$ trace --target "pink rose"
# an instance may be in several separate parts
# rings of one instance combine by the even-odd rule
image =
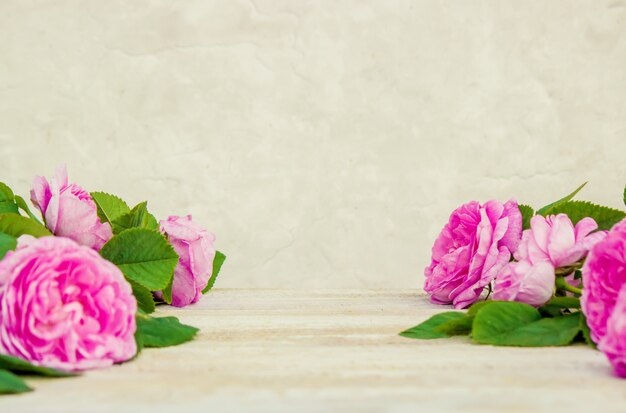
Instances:
[[[0,263],[0,353],[22,358],[34,364],[66,370],[81,370],[104,367],[130,359],[137,352],[134,334],[136,329],[135,316],[137,305],[130,286],[118,268],[98,255],[94,250],[80,245],[69,239],[60,237],[45,237],[36,239],[26,235],[19,239],[17,250],[8,253]]]
[[[67,169],[63,166],[57,169],[55,178],[51,179],[50,183],[43,177],[39,176],[35,177],[31,194],[31,199],[34,205],[41,211],[48,229],[54,234],[72,239],[80,244],[98,250],[112,237],[112,231],[109,223],[101,223],[97,215],[97,208],[89,193],[76,184],[68,184]]]
[[[608,319],[606,329],[606,333],[599,342],[599,349],[606,354],[613,367],[616,375],[626,378],[626,284],[624,284],[621,289],[617,299],[616,304],[611,314]]]
[[[553,295],[555,284],[555,268],[570,266],[585,257],[590,248],[605,237],[606,233],[602,231],[591,234],[589,233],[597,228],[597,223],[591,218],[584,218],[574,226],[568,216],[564,214],[559,214],[555,216],[534,216],[531,220],[531,228],[523,232],[522,239],[517,250],[514,255],[516,262],[511,262],[500,271],[496,278],[493,298],[497,300],[516,301],[538,306],[545,304]]]
[[[175,269],[172,287],[172,306],[183,307],[198,301],[202,295],[202,291],[207,285],[212,274],[213,262],[216,252],[214,246],[215,236],[192,221],[192,217],[189,215],[185,217],[170,216],[167,220],[160,221],[161,232],[165,234],[179,256],[179,262]],[[161,293],[156,295],[160,297]]]
[[[551,299],[554,293],[555,277],[555,270],[551,263],[545,261],[541,261],[533,265],[527,259],[519,262],[512,262],[506,265],[498,274],[496,278],[493,296],[493,300],[510,301],[516,301],[532,305],[537,307],[541,306]]]
[[[559,214],[546,217],[536,215],[531,220],[531,229],[524,232],[519,248],[515,255],[517,260],[528,260],[532,263],[543,261],[548,261],[556,268],[569,266],[584,258],[592,247],[606,236],[606,231],[590,233],[598,228],[597,223],[593,219],[588,217],[581,220],[574,226],[568,216],[564,214]]]
[[[626,220],[622,220],[611,229],[605,239],[597,243],[590,251],[582,270],[584,287],[581,298],[581,307],[586,317],[593,341],[599,344],[607,332],[607,323],[616,304],[619,292],[626,283]]]
[[[512,200],[504,204],[492,199],[482,206],[477,202],[473,201],[461,206],[452,213],[447,224],[443,228],[432,249],[432,262],[425,270],[426,283],[424,288],[430,295],[433,302],[441,304],[453,303],[456,308],[464,308],[478,300],[485,286],[491,283],[495,276],[510,259],[512,253],[517,247],[521,237],[522,217],[516,202]]]

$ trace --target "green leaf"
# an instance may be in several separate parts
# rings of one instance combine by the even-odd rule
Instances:
[[[27,203],[21,196],[17,195],[15,197],[15,202],[18,207],[22,210],[33,220],[40,224],[42,224],[42,223],[31,211]]]
[[[139,309],[149,314],[155,311],[155,304],[152,293],[150,290],[135,282],[131,280],[128,280],[132,288],[133,295],[135,296]]]
[[[568,195],[552,203],[541,208],[537,211],[537,215],[541,215],[544,216],[557,214],[551,210],[573,199],[576,194],[588,183],[586,182],[581,185],[578,188]]]
[[[404,337],[416,339],[428,339],[447,338],[450,336],[446,333],[434,331],[436,328],[451,320],[458,319],[465,317],[464,312],[451,311],[436,314],[420,324],[398,334]]]
[[[213,264],[212,274],[210,278],[206,287],[202,291],[203,294],[206,293],[213,288],[214,285],[222,266],[226,259],[226,257],[221,251],[217,251],[214,259]],[[171,303],[171,298],[170,301]]]
[[[482,343],[493,344],[493,341],[524,325],[528,324],[541,318],[539,311],[530,305],[516,302],[500,301],[491,301],[488,305],[484,305],[476,314],[473,331],[473,337],[477,342]]]
[[[0,261],[5,256],[7,252],[15,249],[17,245],[17,239],[14,237],[7,234],[1,233],[0,234]]]
[[[545,317],[559,317],[563,315],[562,310],[564,310],[560,307],[546,304],[538,308],[538,310],[544,318]]]
[[[18,214],[18,207],[15,202],[14,198],[14,194],[10,187],[0,181],[0,213],[13,213]]]
[[[172,280],[165,289],[162,290],[162,298],[165,303],[170,304],[171,304],[172,300],[172,295],[173,277]]]
[[[137,348],[137,352],[133,358],[134,359],[141,353],[144,347],[143,336],[139,330],[136,330],[135,335],[135,339]]]
[[[595,349],[597,349],[597,347],[596,343],[592,340],[589,327],[588,326],[586,317],[584,313],[580,312],[580,321],[579,326],[586,344]]]
[[[527,205],[519,205],[519,208],[522,215],[522,229],[525,230],[530,228],[530,222],[531,218],[535,215],[535,212],[533,208]]]
[[[13,201],[14,199],[14,193],[10,187],[4,183],[0,181],[0,201]]]
[[[569,201],[551,209],[550,214],[555,215],[561,213],[568,215],[574,225],[587,216],[594,219],[598,225],[598,230],[609,230],[614,225],[626,217],[626,212],[608,207],[598,205],[585,201]]]
[[[147,211],[147,202],[142,202],[134,207],[133,209],[115,219],[112,224],[113,232],[116,234],[131,228],[144,228],[152,230],[158,230],[159,227],[156,218]]]
[[[474,317],[473,315],[466,315],[465,317],[455,318],[444,323],[433,329],[434,333],[443,333],[448,336],[463,335],[467,335],[471,333]]]
[[[180,323],[177,317],[161,317],[157,318],[148,316],[144,314],[137,313],[137,331],[143,347],[165,347],[178,345],[193,339],[199,330],[194,327]]]
[[[15,394],[27,392],[32,391],[32,390],[22,379],[10,372],[5,370],[0,370],[0,394]]]
[[[96,203],[98,216],[101,222],[112,224],[116,219],[130,211],[129,206],[120,198],[114,195],[103,192],[91,192],[90,194],[95,203]]]
[[[116,235],[103,246],[100,253],[103,257],[117,265],[127,278],[145,287],[151,291],[163,290],[172,280],[174,269],[178,262],[178,256],[167,240],[159,232],[140,228],[133,228]]]
[[[455,318],[444,323],[434,328],[434,331],[438,333],[444,333],[449,336],[462,335],[467,335],[471,333],[474,318],[477,312],[486,305],[487,305],[492,301],[480,301],[473,304],[466,313],[465,317]]]
[[[22,235],[27,234],[36,237],[48,236],[52,235],[48,229],[34,220],[12,213],[6,213],[4,214],[0,214],[0,232],[10,235],[16,238]]]
[[[542,318],[538,310],[531,306],[523,303],[495,301],[479,310],[474,320],[472,336],[475,341],[482,344],[489,344],[501,346],[511,346],[534,347],[569,345],[580,331],[578,313],[552,318]]]
[[[547,305],[554,306],[559,308],[572,309],[580,309],[580,299],[576,297],[563,296],[561,297],[554,297],[545,304]]]
[[[623,200],[625,206],[626,204],[626,186],[625,186],[623,196]]]
[[[478,301],[470,306],[467,312],[467,315],[471,316],[475,316],[479,310],[483,308],[484,306],[489,305],[489,304],[494,301]]]
[[[6,355],[0,355],[0,370],[8,370],[18,374],[35,375],[50,377],[69,377],[78,375],[77,373],[69,372],[51,368],[36,366],[23,359]]]
[[[559,317],[563,315],[563,310],[578,309],[580,308],[580,299],[576,297],[564,296],[557,296],[559,297],[554,297],[549,301],[538,309],[542,315],[550,317]]]

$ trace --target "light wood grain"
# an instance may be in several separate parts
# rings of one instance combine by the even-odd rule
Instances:
[[[30,394],[0,398],[0,412],[153,412],[196,411],[329,412],[333,411],[364,412],[561,412],[587,411],[624,413],[626,409],[626,381],[613,378],[603,354],[585,347],[526,349],[471,345],[466,338],[424,341],[410,340],[397,336],[398,332],[446,308],[430,304],[418,291],[353,291],[345,290],[303,292],[272,290],[215,290],[199,304],[183,309],[159,307],[159,315],[176,315],[184,322],[200,327],[202,331],[196,341],[174,348],[144,351],[136,361],[104,370],[90,372],[80,378],[56,380],[30,379],[36,391]]]

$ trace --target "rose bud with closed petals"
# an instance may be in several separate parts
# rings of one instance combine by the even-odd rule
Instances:
[[[595,343],[600,343],[607,331],[607,322],[616,304],[619,292],[626,283],[626,220],[622,220],[611,229],[605,239],[595,245],[591,250],[582,269],[583,281],[584,286],[581,298],[581,307],[587,319],[587,323],[590,329],[591,337]]]
[[[541,306],[551,299],[554,293],[555,277],[555,269],[548,261],[541,261],[533,265],[527,260],[517,262],[512,262],[506,265],[498,274],[496,278],[493,296],[493,300],[508,301],[513,301],[525,303],[537,307]]]
[[[24,235],[18,241],[17,249],[8,253],[0,263],[0,353],[22,358],[36,365],[67,370],[81,370],[104,367],[133,358],[136,352],[135,332],[136,328],[135,316],[137,305],[130,286],[119,269],[90,248],[82,246],[67,238],[49,236],[37,239]]]
[[[606,333],[599,342],[598,348],[607,356],[613,367],[615,374],[620,377],[626,378],[626,283],[621,288],[617,298],[616,304],[608,319],[606,329]]]
[[[212,273],[216,251],[213,245],[215,236],[202,227],[193,222],[191,215],[183,217],[173,216],[160,222],[161,231],[165,234],[179,256],[179,261],[175,269],[172,287],[172,306],[183,307],[198,301],[202,295],[202,291],[207,285]],[[157,297],[161,298],[162,294],[158,292]]]
[[[424,289],[431,297],[431,301],[441,304],[453,303],[456,308],[464,308],[478,300],[485,286],[489,285],[499,271],[509,262],[512,252],[515,251],[520,241],[522,229],[522,216],[517,204],[513,199],[503,205],[499,201],[492,200],[483,205],[473,201],[463,205],[454,211],[438,237],[432,249],[432,262],[425,270],[426,279]]]
[[[49,182],[43,177],[39,176],[35,177],[31,194],[31,199],[34,205],[41,211],[47,228],[55,235],[69,238],[82,245],[98,250],[112,237],[112,231],[109,223],[102,223],[98,218],[96,205],[89,193],[76,184],[70,184],[65,166],[61,166],[57,169],[55,177]]]

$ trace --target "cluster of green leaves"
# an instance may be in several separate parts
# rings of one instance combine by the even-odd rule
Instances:
[[[572,199],[586,186],[587,182],[585,182],[572,192],[566,196],[535,211],[533,208],[527,205],[520,205],[520,209],[523,219],[523,229],[530,229],[530,221],[533,215],[549,216],[562,213],[568,215],[574,225],[584,218],[589,217],[593,218],[598,225],[598,230],[608,230],[626,217],[626,212],[616,209],[596,204],[586,201],[576,201]],[[626,205],[626,187],[624,193],[624,202]]]
[[[46,236],[51,234],[48,230],[30,210],[25,200],[18,195],[14,194],[10,187],[0,181],[0,260],[4,257],[8,251],[15,249],[18,237],[27,234],[36,237]],[[21,215],[20,211],[24,213],[26,216]]]
[[[539,309],[524,303],[501,301],[489,301],[479,302],[471,306],[467,312],[450,311],[437,314],[420,324],[400,333],[404,337],[416,339],[428,339],[447,338],[460,335],[469,336],[475,343],[502,346],[537,347],[569,345],[575,341],[585,341],[590,345],[594,345],[590,339],[583,313],[577,310],[580,306],[578,298],[568,297],[556,297]]]
[[[52,378],[76,376],[76,373],[67,372],[51,368],[42,367],[34,365],[22,359],[5,355],[0,355],[0,395],[5,394],[14,394],[27,392],[33,390],[24,381],[21,376],[42,376]]]

